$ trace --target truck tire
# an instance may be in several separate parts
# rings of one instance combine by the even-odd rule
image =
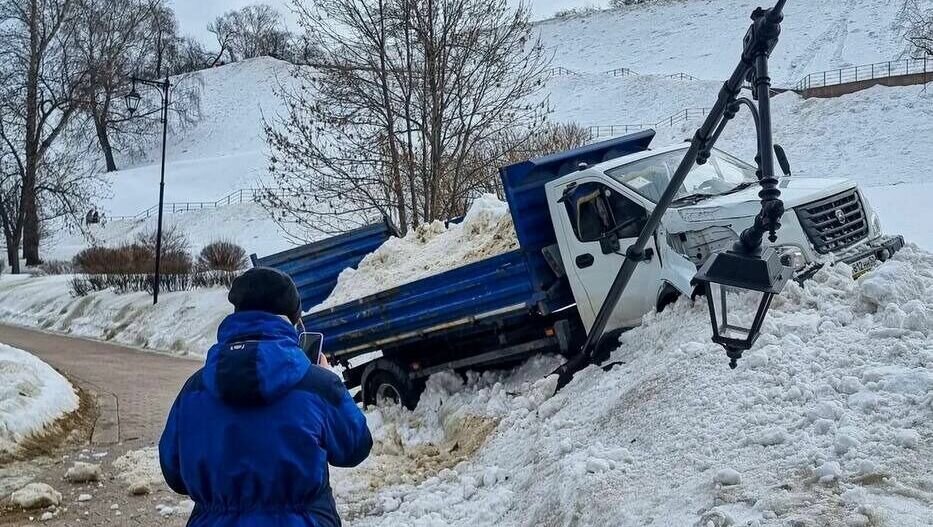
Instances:
[[[363,374],[362,391],[362,399],[365,407],[389,404],[401,404],[410,410],[414,410],[424,388],[424,384],[412,379],[407,370],[393,360],[379,359],[371,364]]]

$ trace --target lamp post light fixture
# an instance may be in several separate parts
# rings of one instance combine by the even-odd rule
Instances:
[[[730,360],[730,368],[735,368],[744,351],[749,350],[754,344],[760,334],[761,328],[774,296],[779,294],[790,277],[791,269],[783,265],[778,254],[772,248],[766,248],[760,256],[733,250],[721,253],[709,258],[697,274],[694,280],[704,288],[710,314],[714,342],[724,347]],[[729,299],[741,291],[749,291],[761,296],[751,324],[742,325],[735,321],[735,313],[730,312]]]
[[[167,77],[163,80],[153,80],[131,76],[132,86],[131,90],[124,98],[128,113],[133,116],[139,107],[141,97],[136,88],[137,83],[158,89],[161,96],[161,107],[160,111],[162,127],[161,172],[160,179],[155,262],[153,289],[153,303],[157,305],[161,280],[161,264],[165,176],[167,128],[168,107],[171,85]]]

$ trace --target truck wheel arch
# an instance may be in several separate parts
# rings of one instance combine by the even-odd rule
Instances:
[[[365,406],[376,406],[382,397],[380,391],[384,388],[391,393],[395,394],[393,398],[397,397],[398,403],[413,411],[424,388],[424,382],[412,378],[409,370],[395,361],[384,358],[380,358],[368,364],[363,373],[361,379],[362,401]]]
[[[661,286],[658,293],[656,307],[657,312],[661,312],[669,305],[677,301],[683,293],[672,284],[670,282],[664,281]]]

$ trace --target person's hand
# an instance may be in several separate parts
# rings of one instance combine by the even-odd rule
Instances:
[[[330,368],[329,362],[327,359],[326,355],[323,353],[319,353],[318,356],[318,365],[326,368]]]

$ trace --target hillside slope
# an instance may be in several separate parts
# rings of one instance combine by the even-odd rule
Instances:
[[[270,58],[257,58],[197,72],[177,81],[182,91],[196,88],[200,93],[199,120],[184,127],[175,119],[171,119],[166,152],[167,159],[165,201],[213,201],[241,188],[257,186],[257,180],[265,168],[265,145],[262,129],[263,115],[270,119],[282,110],[282,102],[273,94],[279,82],[289,83],[289,63]],[[121,159],[121,166],[128,167],[105,176],[110,182],[112,197],[101,208],[111,215],[132,215],[157,203],[160,171],[161,137],[156,133],[140,159]],[[154,93],[146,91],[145,95],[155,97]]]
[[[620,10],[604,11],[580,17],[547,21],[537,25],[543,43],[555,54],[554,65],[582,72],[602,72],[624,67],[643,74],[668,74],[682,72],[704,79],[723,80],[732,72],[741,49],[741,38],[749,26],[749,14],[759,5],[767,7],[774,3],[757,0],[690,0],[653,2]],[[791,85],[806,73],[852,65],[897,59],[904,48],[897,22],[901,2],[889,0],[841,0],[828,2],[797,1],[787,3],[781,41],[781,52],[773,57],[771,73],[778,85]]]

